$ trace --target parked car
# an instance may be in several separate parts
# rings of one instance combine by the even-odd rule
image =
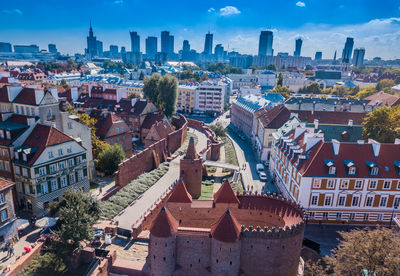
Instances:
[[[267,180],[267,176],[265,172],[260,172],[259,175],[260,180],[266,182]]]
[[[269,161],[265,161],[263,162],[264,166],[268,168],[269,166]]]
[[[265,173],[264,169],[264,165],[260,163],[259,163],[257,164],[256,165],[256,169],[257,173],[264,172]]]

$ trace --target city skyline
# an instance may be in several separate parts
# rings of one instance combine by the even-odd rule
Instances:
[[[323,51],[323,58],[332,58],[335,51],[341,52],[347,36],[354,37],[354,48],[366,47],[366,58],[370,59],[377,56],[387,59],[400,58],[400,50],[397,46],[400,42],[400,10],[394,1],[382,1],[388,4],[369,1],[353,1],[356,3],[345,3],[345,1],[330,1],[325,5],[324,16],[309,13],[322,8],[320,4],[304,1],[286,1],[279,6],[275,3],[268,3],[271,7],[271,11],[279,9],[285,13],[286,22],[274,14],[268,15],[268,22],[262,18],[256,4],[262,9],[266,5],[258,1],[247,3],[240,1],[225,5],[207,1],[199,3],[194,11],[183,13],[189,3],[173,9],[166,14],[162,13],[159,6],[150,9],[141,1],[115,1],[103,1],[93,7],[83,18],[80,10],[67,8],[57,11],[57,19],[51,14],[46,13],[46,20],[40,19],[40,14],[47,10],[60,7],[60,4],[41,10],[43,3],[39,1],[36,8],[24,0],[17,3],[5,3],[1,11],[0,23],[4,27],[0,31],[1,41],[17,44],[37,44],[44,50],[50,42],[56,44],[59,51],[67,54],[81,53],[85,47],[86,42],[82,37],[86,36],[91,18],[96,38],[104,43],[104,49],[108,49],[111,43],[130,49],[129,31],[135,31],[141,36],[140,47],[143,53],[145,48],[145,37],[155,36],[160,40],[160,32],[167,29],[175,38],[174,48],[176,52],[181,49],[183,40],[188,40],[192,48],[201,53],[204,48],[204,37],[208,30],[213,34],[214,45],[222,44],[226,50],[234,50],[246,54],[257,54],[259,33],[269,27],[274,31],[274,52],[294,52],[294,40],[298,37],[303,38],[302,55],[313,57],[316,51]],[[143,15],[137,16],[139,11],[129,9],[136,5]],[[125,17],[127,10],[132,12],[131,19]],[[35,12],[35,20],[27,22]],[[294,13],[298,15],[295,20],[290,18]],[[87,6],[92,1],[88,1],[81,5]],[[328,16],[335,12],[338,16]],[[353,15],[348,17],[350,10]],[[64,13],[65,18],[61,19]],[[47,24],[52,20],[52,24]]]

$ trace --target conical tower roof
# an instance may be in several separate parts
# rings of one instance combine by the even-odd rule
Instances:
[[[237,242],[239,240],[241,231],[241,227],[240,225],[236,219],[231,213],[229,209],[221,216],[221,217],[218,221],[211,226],[211,234],[213,238],[219,241],[229,243]]]
[[[240,202],[236,196],[230,184],[226,179],[219,189],[214,195],[214,202],[217,203],[234,203],[239,204]]]
[[[150,230],[151,235],[158,237],[164,238],[169,237],[173,235],[177,232],[179,224],[177,220],[173,217],[169,211],[163,206],[160,212],[157,216],[155,220],[154,220]]]
[[[189,143],[185,157],[185,159],[197,159],[198,157],[197,153],[196,153],[194,137],[193,139],[192,135],[189,139]]]
[[[191,203],[192,201],[192,197],[188,192],[185,185],[181,179],[180,179],[177,184],[174,188],[168,200],[168,202],[183,203]]]

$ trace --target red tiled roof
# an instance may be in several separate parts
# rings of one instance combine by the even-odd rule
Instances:
[[[63,98],[65,97],[67,102],[71,102],[70,103],[72,102],[72,98],[71,89],[67,89],[69,90],[62,92],[58,92],[58,97]]]
[[[14,182],[9,181],[3,178],[0,178],[0,190],[3,190],[14,185]]]
[[[228,209],[221,217],[218,221],[211,226],[211,234],[213,238],[217,240],[222,242],[233,243],[238,241],[240,237],[241,230],[241,226],[240,225],[236,219],[231,213]]]
[[[163,114],[159,114],[151,113],[149,114],[148,114],[142,124],[142,128],[146,129],[150,129],[155,123],[163,120],[164,115]]]
[[[160,139],[166,138],[168,134],[169,134],[174,131],[173,130],[172,127],[167,120],[164,120],[157,122],[153,125],[151,129],[154,129]],[[150,133],[149,134],[150,136]]]
[[[228,181],[224,181],[224,182],[219,189],[214,195],[214,202],[217,203],[235,203],[239,204],[240,203],[233,190],[229,182]]]
[[[6,121],[22,124],[23,124],[27,125],[28,123],[28,116],[24,115],[16,114],[12,114]]]
[[[3,102],[9,102],[8,92],[7,89],[7,85],[6,85],[1,88],[0,89],[0,101]]]
[[[19,93],[14,100],[14,102],[27,104],[34,105],[38,104],[37,102],[36,104],[35,89],[31,88],[26,88],[25,86]]]
[[[168,202],[181,203],[191,203],[192,201],[192,197],[188,192],[182,180],[179,180],[177,184],[171,194],[168,200]]]
[[[37,159],[47,146],[50,146],[59,144],[73,140],[73,139],[55,128],[50,126],[41,124],[37,124],[23,144],[22,147],[26,146],[37,149],[27,163],[31,166]]]
[[[376,93],[365,98],[365,100],[369,100],[370,102],[367,104],[370,105],[376,106],[374,105],[383,106],[392,106],[399,105],[400,103],[400,98],[396,96],[389,94],[383,92],[383,91],[379,91],[381,92]]]
[[[344,112],[332,111],[317,111],[311,112],[313,111],[299,110],[294,110],[290,112],[297,114],[300,121],[305,122],[313,123],[315,119],[318,119],[319,123],[326,124],[348,124],[349,120],[353,120],[353,125],[361,125],[363,120],[367,113]]]
[[[269,110],[267,110],[263,108],[259,110],[254,113],[255,117],[259,119],[263,125],[264,128],[268,128],[277,129],[283,125],[289,118],[290,120],[290,111],[283,105],[279,105]]]
[[[196,151],[195,146],[194,138],[191,136],[189,139],[189,143],[185,157],[185,159],[197,159],[198,157],[198,155]]]
[[[162,207],[160,212],[155,219],[150,229],[151,236],[152,235],[162,238],[170,237],[176,233],[178,229],[179,223],[171,214],[165,207]]]

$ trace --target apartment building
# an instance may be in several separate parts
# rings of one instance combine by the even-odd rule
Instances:
[[[14,149],[14,157],[13,162],[17,194],[18,202],[21,208],[38,216],[47,212],[50,202],[60,200],[66,190],[72,188],[81,189],[82,191],[89,192],[89,187],[87,151],[83,146],[74,139],[51,126],[42,124],[37,124],[22,144]]]
[[[195,109],[196,91],[196,90],[198,86],[196,85],[188,85],[180,84],[178,87],[177,108],[177,110],[182,112],[189,113],[193,113]]]
[[[307,210],[307,219],[312,222],[334,223],[343,224],[384,224],[391,223],[393,217],[399,214],[400,194],[400,141],[396,140],[395,144],[382,144],[373,140],[353,142],[340,142],[334,139],[330,142],[324,142],[324,133],[315,133],[304,127],[297,127],[284,136],[280,137],[279,142],[273,147],[275,162],[271,163],[273,176],[279,188],[284,196],[293,200],[302,205]]]
[[[17,230],[14,224],[16,218],[14,204],[14,198],[13,194],[14,182],[9,181],[2,178],[0,178],[0,244],[9,240],[17,235]]]
[[[198,86],[196,93],[195,106],[195,110],[197,111],[216,114],[219,114],[223,112],[226,98],[226,85],[221,83],[204,82]]]

